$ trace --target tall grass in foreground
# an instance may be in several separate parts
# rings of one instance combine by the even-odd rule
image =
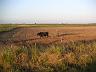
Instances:
[[[14,45],[2,48],[0,49],[4,49],[0,52],[0,72],[96,72],[96,43],[95,41],[93,42],[72,42],[64,44],[58,44],[50,45],[45,47],[40,45],[35,45],[27,44],[27,43],[21,46],[14,46]]]

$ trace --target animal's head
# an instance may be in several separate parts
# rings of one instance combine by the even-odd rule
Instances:
[[[40,33],[37,33],[37,36],[40,36]]]

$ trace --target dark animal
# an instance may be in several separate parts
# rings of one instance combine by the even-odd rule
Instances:
[[[36,36],[44,37],[48,37],[49,35],[48,34],[50,33],[46,32],[40,32],[36,34],[38,35]]]

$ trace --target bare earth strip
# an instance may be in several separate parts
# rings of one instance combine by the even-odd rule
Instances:
[[[66,42],[72,41],[83,40],[92,40],[96,39],[96,26],[86,26],[84,27],[39,27],[41,28],[37,27],[22,27],[16,28],[13,30],[11,30],[5,33],[0,34],[0,39],[1,43],[3,41],[10,41],[15,42],[13,43],[24,41],[22,42],[37,43],[44,43],[46,44],[58,42],[57,43],[63,42],[61,43]],[[37,36],[38,31],[39,32],[49,32],[49,37],[47,38],[48,37],[41,38]]]

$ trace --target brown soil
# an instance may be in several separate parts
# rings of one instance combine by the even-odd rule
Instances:
[[[37,27],[33,28],[34,27],[24,27],[16,28],[7,32],[0,34],[0,42],[9,41],[11,41],[15,43],[21,42],[24,41],[22,42],[37,43],[43,43],[47,44],[52,43],[57,43],[55,42],[60,43],[71,41],[84,40],[92,40],[96,39],[96,26],[87,26],[89,27],[85,26],[87,27],[39,27],[41,28]],[[45,37],[41,38],[37,36],[37,33],[40,32],[46,32],[44,31],[49,32],[49,37]]]

